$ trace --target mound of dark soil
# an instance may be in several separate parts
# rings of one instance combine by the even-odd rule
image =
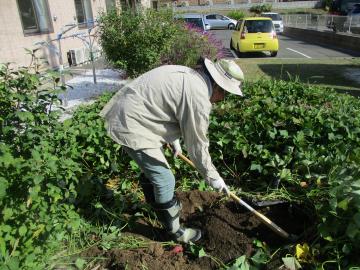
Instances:
[[[183,205],[181,220],[187,226],[200,228],[203,235],[202,239],[196,244],[204,248],[205,252],[223,263],[229,263],[245,254],[250,256],[253,252],[252,243],[255,238],[265,242],[269,245],[274,246],[284,243],[284,240],[270,230],[256,217],[237,203],[227,200],[215,193],[209,192],[191,191],[177,194]],[[165,269],[169,270],[182,269],[188,270],[207,269],[218,269],[221,265],[208,257],[197,258],[189,252],[189,246],[183,246],[185,252],[175,253],[170,246],[165,248],[158,242],[167,240],[163,231],[140,221],[137,226],[133,227],[129,233],[136,236],[141,237],[153,242],[147,248],[132,250],[113,250],[105,252],[94,247],[87,256],[100,256],[108,258],[105,265],[109,269]],[[309,223],[308,217],[287,204],[282,204],[258,209],[287,232],[297,234],[302,233]]]

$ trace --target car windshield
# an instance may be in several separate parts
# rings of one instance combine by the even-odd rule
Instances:
[[[269,33],[273,31],[273,26],[272,21],[268,20],[246,20],[244,26],[244,31],[248,33],[260,33],[258,32],[265,33]]]
[[[268,17],[272,19],[274,21],[280,21],[281,19],[280,15],[278,14],[264,14],[261,16],[266,17]]]

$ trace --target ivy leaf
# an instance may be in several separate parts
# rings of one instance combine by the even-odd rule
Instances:
[[[351,239],[355,239],[356,235],[360,233],[360,229],[359,228],[355,223],[351,222],[347,227],[346,231],[346,235]]]
[[[11,257],[9,261],[7,263],[8,269],[11,270],[16,270],[20,269],[19,261],[18,258],[14,257]]]
[[[287,130],[280,130],[279,132],[282,137],[287,138],[289,137],[288,132]]]
[[[5,178],[1,177],[0,178],[0,200],[6,195],[6,191],[8,186],[8,182]]]
[[[357,212],[354,216],[353,218],[357,226],[360,228],[360,212]]]
[[[256,253],[251,257],[251,260],[256,264],[266,264],[266,262],[267,262],[269,258],[265,252],[261,249],[258,249]]]
[[[81,258],[77,258],[79,259],[76,259],[75,264],[78,269],[83,269],[86,263],[87,262],[83,259]]]
[[[2,256],[4,258],[6,254],[6,244],[4,239],[2,238],[4,237],[0,237],[0,253]]]
[[[8,220],[12,217],[13,213],[13,210],[10,208],[5,208],[2,213],[3,213],[3,217],[4,221]]]
[[[204,249],[202,247],[199,251],[198,256],[200,258],[206,256],[206,253]]]
[[[285,266],[290,270],[297,270],[301,268],[301,266],[299,262],[297,261],[295,257],[285,257],[283,258],[282,259],[282,260]]]
[[[19,234],[20,236],[24,236],[26,234],[27,230],[27,229],[25,225],[22,225],[19,229]]]
[[[250,270],[250,266],[247,260],[246,259],[246,255],[244,255],[236,259],[235,263],[228,269],[230,270]]]
[[[263,168],[262,167],[260,164],[252,163],[250,169],[250,170],[255,171],[259,171],[257,172],[261,173]]]
[[[341,201],[337,204],[337,207],[343,209],[345,212],[348,208],[349,201],[347,198]]]

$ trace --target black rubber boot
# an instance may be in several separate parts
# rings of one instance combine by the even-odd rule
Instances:
[[[146,178],[146,176],[142,173],[139,180],[140,185],[142,188],[146,202],[152,205],[155,203],[155,199],[153,186],[151,182]]]
[[[177,241],[185,243],[194,242],[198,241],[201,237],[201,231],[197,229],[188,228],[184,228],[180,226],[180,219],[181,203],[174,197],[171,201],[161,204],[154,204],[155,212],[156,212],[160,222],[161,222],[165,229],[170,235],[173,238]]]

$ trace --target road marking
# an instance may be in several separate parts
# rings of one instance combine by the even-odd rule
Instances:
[[[302,55],[307,58],[311,58],[311,57],[307,55],[295,50],[290,48],[285,48],[287,49],[294,52],[299,54]]]

